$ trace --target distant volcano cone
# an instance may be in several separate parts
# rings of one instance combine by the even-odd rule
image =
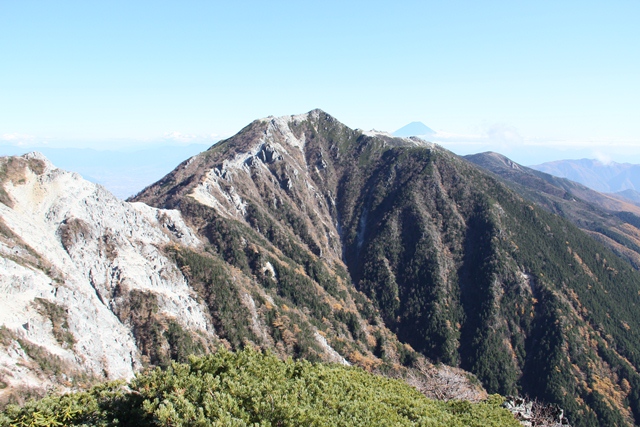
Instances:
[[[413,122],[399,129],[393,133],[394,136],[401,137],[432,135],[436,133],[434,131],[421,122]]]

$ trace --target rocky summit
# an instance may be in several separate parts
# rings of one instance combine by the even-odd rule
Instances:
[[[6,390],[31,384],[74,384],[97,377],[126,377],[145,366],[165,366],[172,360],[184,361],[189,353],[205,353],[215,346],[268,348],[281,356],[354,364],[388,375],[452,378],[463,386],[444,398],[456,398],[469,391],[476,377],[489,392],[526,395],[560,406],[573,426],[640,424],[640,317],[640,276],[631,263],[569,221],[541,207],[528,192],[517,192],[497,176],[436,145],[418,139],[350,129],[321,110],[305,114],[256,120],[232,137],[181,163],[174,171],[127,202],[120,202],[101,188],[55,168],[37,155],[2,159],[1,215],[2,221],[2,380]]]

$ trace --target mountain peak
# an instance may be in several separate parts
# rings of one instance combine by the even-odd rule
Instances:
[[[566,178],[580,183],[597,191],[609,193],[614,193],[628,189],[635,190],[640,189],[640,165],[635,165],[627,163],[605,162],[599,159],[581,159],[577,160],[560,160],[531,166],[531,168],[559,177]]]
[[[34,159],[34,160],[38,160],[44,162],[47,166],[49,168],[56,168],[50,160],[42,153],[38,151],[34,151],[24,154],[22,157],[27,160]]]
[[[322,110],[317,108],[304,113],[293,115],[274,116],[272,115],[256,120],[259,122],[279,122],[284,123],[299,122],[310,119],[319,119],[321,115],[331,116]]]
[[[513,161],[507,157],[497,152],[488,151],[481,153],[465,156],[464,157],[472,162],[491,170],[493,168],[490,166],[501,166],[517,170],[523,170],[521,165]]]
[[[410,123],[403,127],[393,132],[393,135],[399,137],[419,136],[428,135],[432,135],[437,133],[431,129],[421,122],[416,121]]]

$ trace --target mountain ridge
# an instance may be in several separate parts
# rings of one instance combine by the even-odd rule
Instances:
[[[466,159],[501,177],[517,192],[533,201],[546,210],[564,217],[606,245],[620,256],[629,260],[636,270],[640,268],[640,229],[638,229],[640,214],[640,209],[635,205],[614,195],[600,193],[579,183],[520,165],[497,153],[488,152],[465,156]]]
[[[572,225],[535,207],[491,176],[440,147],[417,140],[397,139],[350,130],[328,114],[315,110],[306,116],[290,116],[255,122],[236,135],[191,161],[190,167],[210,171],[195,177],[178,169],[134,198],[154,206],[179,208],[190,221],[197,221],[198,204],[207,203],[212,218],[234,216],[240,228],[249,227],[294,260],[302,254],[339,265],[343,259],[353,285],[372,301],[382,320],[402,341],[435,361],[458,365],[478,375],[488,390],[506,393],[520,391],[562,404],[583,425],[596,425],[603,417],[629,424],[639,406],[626,406],[594,392],[594,375],[580,381],[588,370],[601,379],[612,363],[631,385],[639,381],[626,367],[624,359],[637,360],[630,336],[633,307],[637,300],[638,275],[630,266]],[[624,325],[611,323],[604,314],[609,310],[624,312]],[[222,236],[209,232],[209,241],[222,252],[226,251]],[[302,244],[292,246],[278,234],[282,231]],[[281,295],[292,295],[278,283],[274,284]],[[606,341],[599,335],[606,329],[614,341]],[[615,271],[619,282],[615,285],[608,271]],[[574,325],[579,334],[557,325]],[[245,153],[229,161],[229,152]],[[576,350],[584,345],[593,349],[586,353]],[[336,337],[327,334],[327,340],[333,347]],[[302,256],[301,269],[311,271]],[[605,347],[618,349],[606,354]],[[208,234],[204,222],[201,234]],[[569,387],[574,394],[562,394]]]
[[[61,171],[36,152],[20,157],[0,159],[3,192],[0,210],[2,230],[0,249],[2,256],[2,312],[3,344],[14,348],[14,352],[4,353],[1,372],[3,384],[55,385],[60,376],[85,377],[130,378],[142,364],[133,336],[114,312],[122,298],[134,291],[143,293],[151,289],[162,297],[157,301],[159,311],[177,320],[180,325],[207,330],[210,326],[198,302],[189,297],[190,292],[180,273],[153,244],[179,242],[188,247],[200,246],[199,240],[186,226],[177,211],[160,211],[141,204],[128,204],[120,201],[101,187],[83,180],[77,174]],[[52,379],[40,374],[34,365],[47,363],[49,357],[58,373]]]
[[[160,293],[133,284],[103,293],[101,304],[124,326],[143,366],[161,366],[218,345],[238,349],[248,346],[270,349],[280,356],[351,363],[375,371],[398,375],[426,363],[424,357],[472,372],[490,392],[527,394],[562,406],[575,426],[632,425],[640,421],[640,321],[634,314],[640,301],[640,275],[631,265],[565,219],[544,210],[498,177],[434,144],[415,138],[399,138],[351,129],[319,109],[305,114],[255,120],[234,136],[181,163],[175,170],[119,207],[128,209],[147,205],[158,219],[164,211],[180,217],[183,223],[160,221],[147,234],[173,235],[144,250],[155,254],[146,268],[157,268],[157,259],[185,285],[182,303],[193,301],[211,327],[201,334],[168,315]],[[106,267],[111,272],[133,242],[128,227],[118,234],[65,218],[63,208],[51,211],[50,242],[66,258]],[[1,214],[11,215],[14,190],[42,180],[43,167],[16,158],[4,164]],[[74,330],[54,308],[42,302],[40,318],[52,342]],[[25,333],[19,325],[3,329],[3,355],[20,347]],[[81,247],[104,241],[89,259],[83,259]],[[103,288],[100,281],[85,281],[87,292]],[[52,272],[43,265],[34,265],[52,283]],[[468,384],[472,376],[453,370],[460,382]],[[199,246],[180,242],[194,235]],[[1,272],[5,285],[10,283],[7,272]],[[77,350],[72,338],[65,344]],[[92,209],[94,216],[106,210]]]

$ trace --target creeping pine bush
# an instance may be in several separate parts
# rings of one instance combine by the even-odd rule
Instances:
[[[236,353],[221,350],[215,354],[199,358],[192,357],[187,365],[175,363],[164,370],[158,369],[139,375],[127,386],[120,382],[112,382],[94,388],[87,392],[69,394],[30,402],[24,407],[10,406],[0,417],[0,426],[81,426],[346,426],[519,426],[512,415],[500,406],[502,399],[495,397],[477,405],[467,402],[444,402],[430,400],[402,381],[376,376],[358,368],[327,364],[315,364],[305,361],[281,360],[272,354],[247,349]]]

